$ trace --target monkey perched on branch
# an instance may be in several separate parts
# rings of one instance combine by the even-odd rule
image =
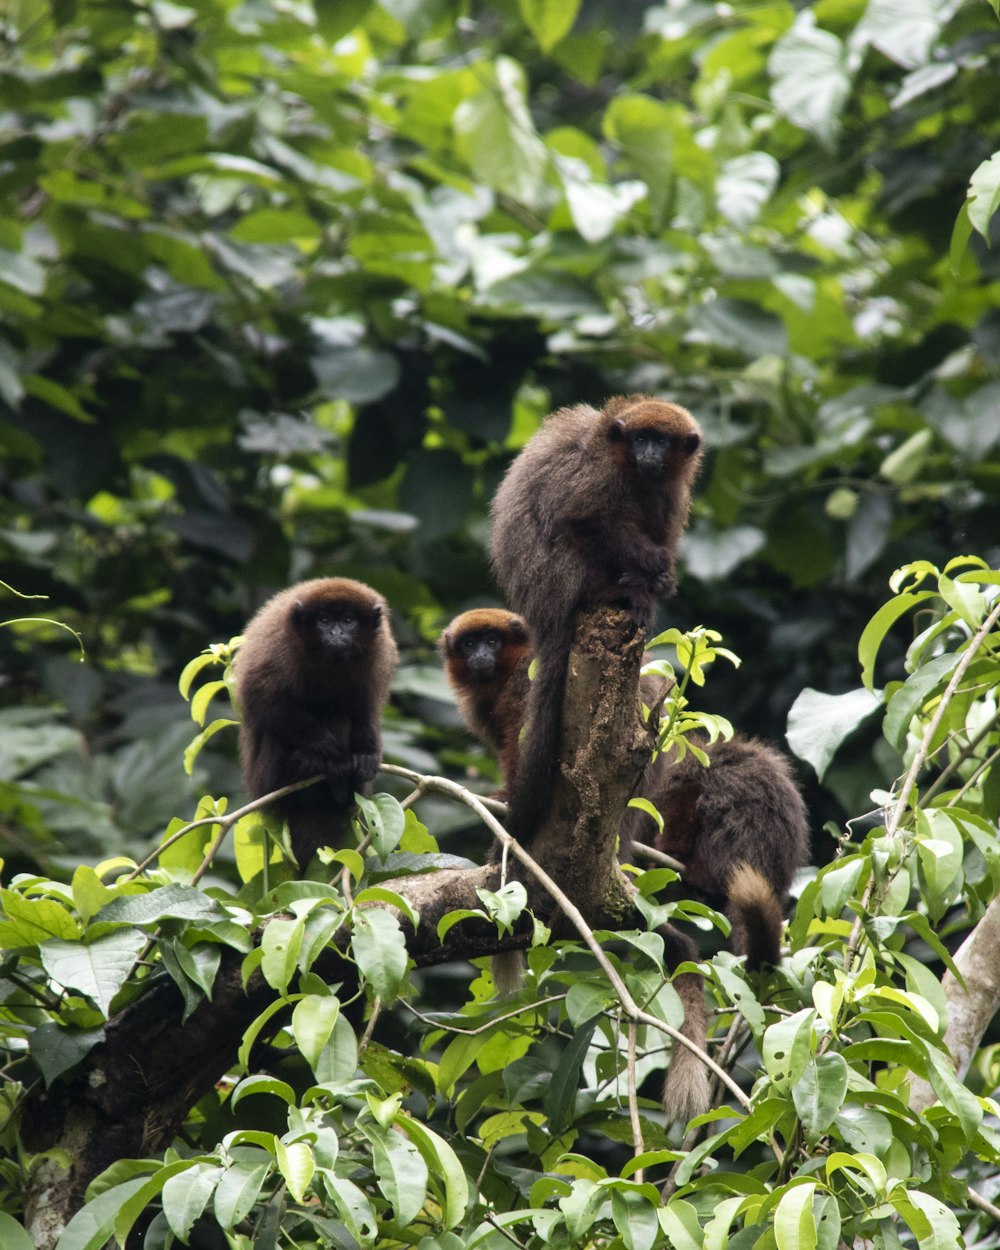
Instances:
[[[356,791],[365,791],[381,764],[381,716],[399,654],[388,624],[388,607],[384,598],[366,584],[346,578],[323,578],[302,582],[274,595],[249,622],[235,662],[237,697],[241,708],[240,755],[245,789],[254,798],[320,773],[327,781],[283,797],[273,808],[288,821],[292,851],[302,868],[321,844],[342,844],[348,832]]]
[[[518,615],[502,609],[475,609],[457,616],[440,636],[438,646],[444,662],[445,674],[455,694],[463,721],[472,735],[492,749],[501,765],[506,789],[510,787],[516,774],[519,749],[518,737],[523,726],[529,687],[528,668],[531,658],[531,648],[525,623]]]
[[[673,592],[676,549],[687,520],[691,485],[699,467],[702,441],[698,424],[681,406],[640,395],[610,399],[600,411],[586,405],[552,412],[511,465],[492,502],[492,558],[496,576],[512,607],[525,618],[534,646],[539,668],[529,694],[527,740],[509,794],[509,830],[519,840],[529,843],[543,817],[558,757],[565,672],[579,608],[605,602],[626,608],[639,626],[651,623],[655,598]]]
[[[651,802],[664,819],[661,833],[650,815],[639,808],[627,807],[620,825],[620,859],[629,860],[635,843],[650,844],[683,862],[685,889],[727,913],[732,923],[731,945],[752,970],[779,962],[784,900],[795,871],[808,859],[808,820],[804,804],[786,758],[774,748],[739,734],[731,740],[711,743],[697,738],[710,761],[706,768],[691,752],[678,761],[676,749],[667,749],[645,767],[634,794]],[[526,675],[531,655],[523,620],[510,612],[482,609],[457,616],[441,637],[447,673],[468,731],[496,753],[507,780],[517,765],[519,731],[525,717],[529,683]],[[667,682],[651,672],[640,679],[640,695],[646,706],[654,706],[666,692]],[[464,666],[459,658],[475,648],[477,666]]]

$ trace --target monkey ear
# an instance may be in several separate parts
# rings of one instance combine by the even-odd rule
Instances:
[[[296,626],[300,627],[304,624],[305,614],[305,607],[301,600],[295,600],[292,612],[293,620]]]
[[[684,452],[689,456],[694,454],[698,449],[701,444],[701,436],[696,433],[690,433],[684,441]]]
[[[382,605],[376,602],[371,606],[371,623],[374,625],[378,625],[382,618]]]
[[[619,418],[613,421],[609,426],[608,435],[611,441],[624,441],[626,434],[625,422]]]

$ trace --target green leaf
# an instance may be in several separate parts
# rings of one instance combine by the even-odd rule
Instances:
[[[276,1162],[292,1196],[299,1203],[303,1202],[316,1171],[315,1159],[312,1150],[307,1142],[299,1141],[287,1145],[279,1139],[276,1143]]]
[[[4,948],[39,945],[53,938],[71,941],[80,937],[80,926],[65,906],[53,899],[39,898],[27,898],[13,890],[0,890],[0,898],[6,918],[0,925],[0,945]]]
[[[826,1131],[842,1107],[848,1084],[848,1067],[841,1054],[830,1052],[810,1059],[791,1091],[796,1110],[807,1132],[812,1135],[818,1135]]]
[[[340,1217],[354,1241],[361,1245],[372,1245],[379,1225],[375,1212],[364,1192],[350,1180],[327,1173],[324,1177],[324,1185],[333,1199]]]
[[[146,1184],[146,1177],[140,1176],[112,1186],[87,1203],[74,1214],[59,1238],[57,1250],[102,1250],[113,1233],[116,1218],[121,1208],[134,1193]]]
[[[398,846],[405,827],[405,813],[396,799],[389,794],[381,793],[371,798],[360,797],[358,805],[365,831],[371,836],[373,845],[380,858],[384,858]]]
[[[68,1028],[47,1020],[35,1027],[31,1034],[29,1045],[31,1056],[41,1070],[46,1086],[50,1086],[55,1079],[83,1060],[96,1044],[104,1040],[104,1029],[91,1029],[81,1030]]]
[[[41,961],[49,975],[60,984],[77,990],[95,1002],[106,1018],[109,1014],[112,1000],[128,977],[147,939],[143,933],[130,929],[125,929],[96,939],[88,945],[56,939],[43,944],[40,948]]]
[[[960,659],[957,654],[948,653],[935,657],[917,669],[889,699],[883,724],[883,736],[900,754],[905,747],[908,731],[914,716],[918,714],[930,695],[944,686]]]
[[[0,1211],[0,1241],[6,1250],[34,1250],[34,1244],[33,1240],[20,1224],[12,1216]]]
[[[962,1241],[960,1225],[954,1212],[937,1198],[918,1189],[908,1189],[902,1192],[896,1191],[890,1195],[890,1201],[903,1218],[915,1236],[920,1250],[954,1250]]]
[[[828,148],[832,148],[840,129],[840,118],[851,88],[844,46],[835,35],[816,26],[816,16],[810,9],[800,12],[792,28],[778,40],[770,56],[768,68],[773,80],[771,95],[775,106],[791,123],[815,136]]]
[[[813,1009],[803,1009],[769,1026],[763,1034],[762,1054],[764,1065],[775,1086],[782,1092],[790,1092],[805,1070],[810,1058],[811,1048],[811,1033],[816,1014]]]
[[[547,53],[569,33],[577,16],[580,0],[518,0],[521,15],[525,23],[531,31],[543,52]]]
[[[774,1216],[774,1231],[777,1250],[817,1250],[817,1232],[812,1207],[813,1197],[816,1191],[816,1182],[809,1181],[788,1186],[778,1203]]]
[[[393,1208],[396,1222],[404,1227],[412,1222],[420,1212],[425,1202],[429,1175],[427,1164],[415,1144],[393,1128],[384,1131],[371,1124],[358,1124],[372,1145],[372,1162],[382,1192]]]
[[[218,903],[195,887],[173,884],[151,890],[143,895],[115,899],[98,913],[96,921],[140,926],[157,924],[166,918],[195,921],[220,920],[226,917]]]
[[[332,1035],[339,1014],[340,1004],[336,997],[311,994],[302,998],[294,1008],[291,1022],[292,1032],[299,1049],[310,1066],[315,1071],[321,1055]]]
[[[869,0],[868,6],[854,33],[856,40],[868,40],[888,58],[904,68],[910,69],[924,65],[930,60],[933,47],[952,11],[949,6],[937,0]]]
[[[509,57],[500,56],[492,66],[481,63],[477,68],[478,92],[458,105],[453,120],[458,153],[476,176],[489,186],[531,206],[538,202],[549,159],[548,151],[536,132],[527,106],[525,74],[520,65]]]
[[[261,970],[266,982],[282,994],[286,993],[291,980],[297,971],[303,936],[305,917],[292,920],[279,917],[271,920],[264,929],[261,940],[262,959]]]
[[[814,766],[818,779],[822,780],[827,768],[841,743],[847,739],[863,721],[880,707],[880,700],[876,695],[862,688],[839,695],[828,695],[807,687],[796,698],[788,714],[787,740],[793,752]]]
[[[226,1170],[216,1188],[214,1198],[214,1215],[220,1226],[226,1231],[230,1231],[247,1217],[256,1203],[271,1167],[270,1162],[253,1165],[238,1158]]]
[[[558,1063],[553,1071],[543,1099],[543,1108],[550,1122],[550,1132],[557,1137],[571,1122],[576,1101],[576,1095],[582,1065],[599,1018],[595,1017],[577,1028],[572,1039],[563,1051]]]
[[[660,1229],[656,1206],[641,1193],[632,1188],[611,1190],[611,1213],[614,1224],[627,1250],[651,1250],[659,1237]]]
[[[395,998],[406,976],[408,960],[403,934],[396,918],[385,910],[368,909],[353,913],[352,952],[358,966],[374,992],[386,1005]]]
[[[874,688],[873,671],[876,657],[882,642],[892,625],[902,616],[915,609],[917,605],[934,596],[934,592],[928,591],[915,592],[906,592],[899,594],[880,608],[865,627],[858,644],[858,657],[862,667],[862,679],[864,687],[870,691]]]
[[[971,177],[966,208],[970,224],[989,243],[991,221],[1000,205],[1000,152],[996,152],[978,167]]]

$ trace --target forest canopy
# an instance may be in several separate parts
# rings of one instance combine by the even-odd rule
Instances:
[[[990,1246],[1000,1219],[992,953],[996,948],[1000,515],[1000,9],[995,0],[608,3],[604,0],[196,0],[8,0],[0,19],[0,844],[1,1243],[6,1247],[194,1246],[668,1247]],[[693,412],[706,440],[675,594],[657,612],[658,662],[678,679],[688,727],[759,736],[789,753],[809,811],[812,865],[796,881],[780,968],[754,975],[726,946],[726,923],[660,864],[635,862],[628,924],[610,925],[586,893],[600,858],[573,879],[583,929],[523,862],[502,886],[489,864],[498,763],[462,729],[434,645],[457,611],[501,602],[489,565],[489,503],[508,464],[552,409],[634,392],[663,396]],[[387,598],[402,658],[382,729],[386,764],[348,846],[310,876],[298,875],[243,805],[229,670],[232,643],[260,603],[293,581],[329,576],[361,579]],[[683,1018],[657,927],[671,919],[701,941],[717,1105],[690,1125],[666,1123],[658,1092]],[[511,937],[534,943],[519,996],[496,999],[487,958]],[[593,672],[621,675],[620,713],[639,662],[609,642]]]

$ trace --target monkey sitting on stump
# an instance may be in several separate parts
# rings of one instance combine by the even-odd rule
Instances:
[[[579,609],[600,603],[623,606],[640,626],[650,625],[656,597],[673,593],[676,549],[688,517],[691,486],[700,464],[702,437],[695,419],[680,406],[639,394],[610,399],[600,411],[585,404],[551,413],[510,466],[493,499],[491,551],[495,575],[512,608],[524,617],[537,655],[537,674],[529,693],[527,742],[515,779],[510,783],[508,829],[528,846],[542,820],[559,756],[562,706],[566,669]]]
[[[381,764],[381,717],[399,654],[388,624],[388,606],[383,597],[364,583],[344,578],[321,578],[302,582],[272,596],[250,621],[235,661],[236,691],[241,711],[240,756],[244,787],[253,799],[320,773],[327,780],[277,800],[272,809],[288,821],[292,851],[301,869],[321,845],[343,845],[349,830],[355,792],[367,790]]]

